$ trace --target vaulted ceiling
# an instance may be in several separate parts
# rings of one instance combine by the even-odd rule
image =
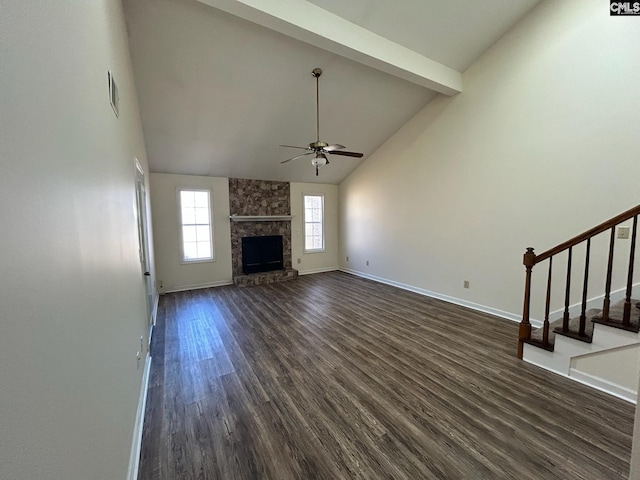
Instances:
[[[460,75],[540,0],[329,0],[123,0],[149,163],[152,172],[307,182],[338,183],[439,93],[450,95],[464,89]],[[281,165],[285,159],[304,152],[277,146],[283,144],[304,146],[316,140],[315,81],[310,72],[317,66],[324,70],[320,82],[320,139],[364,153],[363,159],[332,155],[316,177],[308,156]]]

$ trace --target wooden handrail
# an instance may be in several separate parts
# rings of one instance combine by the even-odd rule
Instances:
[[[604,222],[597,226],[586,231],[579,235],[540,254],[537,254],[535,260],[535,264],[545,260],[550,257],[559,253],[586,240],[611,228],[622,222],[630,219],[637,215],[640,215],[640,205],[637,206],[622,213]]]

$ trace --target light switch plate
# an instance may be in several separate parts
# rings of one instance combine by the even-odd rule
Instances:
[[[618,226],[617,229],[617,238],[620,239],[629,239],[630,230],[630,226]]]

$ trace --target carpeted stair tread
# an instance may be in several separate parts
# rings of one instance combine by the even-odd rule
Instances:
[[[593,318],[593,322],[604,324],[634,332],[640,331],[640,302],[637,300],[630,300],[631,306],[630,325],[627,326],[623,325],[624,307],[624,301],[619,302],[610,308],[607,322],[604,322],[602,318],[602,312]]]
[[[597,321],[601,320],[602,309],[590,309],[585,312],[586,317],[585,332],[586,336],[591,339],[593,331],[593,321]],[[623,317],[624,305],[624,299],[611,306],[610,305],[609,319],[619,319],[620,323]],[[632,300],[631,323],[636,326],[640,324],[640,301],[636,300]],[[553,346],[556,334],[553,329],[562,327],[562,318],[549,323],[549,344]],[[543,328],[539,328],[532,331],[531,336],[531,340],[536,343],[541,343],[543,336]],[[580,319],[578,315],[578,317],[570,319],[569,324],[569,331],[578,334]]]

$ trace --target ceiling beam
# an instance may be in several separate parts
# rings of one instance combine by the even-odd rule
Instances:
[[[446,95],[453,95],[462,91],[461,73],[365,29],[304,0],[199,0],[200,2],[288,36],[382,71]]]

